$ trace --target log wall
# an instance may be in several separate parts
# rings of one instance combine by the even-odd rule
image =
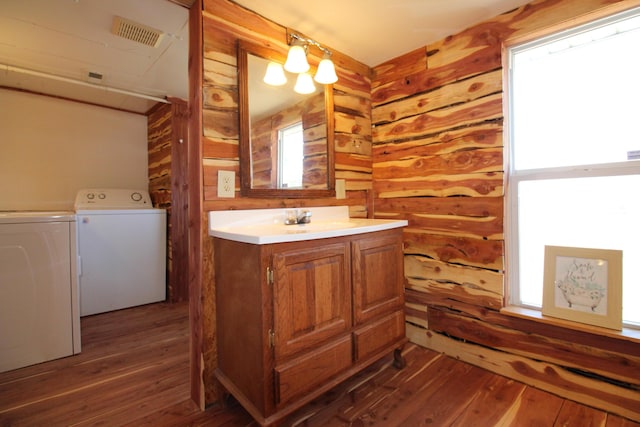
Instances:
[[[638,1],[576,0],[540,0],[506,13],[439,41],[376,66],[372,80],[374,217],[408,219],[409,225],[404,232],[408,334],[414,342],[571,399],[640,421],[640,340],[592,332],[505,314],[502,310],[505,301],[504,204],[505,187],[503,138],[504,130],[503,45],[509,43],[637,5]]]
[[[188,114],[187,101],[172,98],[170,104],[159,103],[148,112],[148,165],[149,191],[154,207],[167,210],[167,301],[176,302],[188,300],[188,270],[186,204],[184,199],[186,192],[186,161],[185,157]]]
[[[151,109],[147,115],[148,149],[148,166],[149,192],[154,208],[166,209],[167,213],[167,273],[167,299],[171,301],[174,285],[170,280],[173,270],[172,241],[170,229],[171,207],[171,167],[172,163],[171,159],[172,113],[171,105],[159,103]]]
[[[370,96],[371,92],[370,68],[336,51],[329,46],[339,79],[333,86],[335,127],[336,179],[344,179],[346,183],[346,199],[326,198],[317,199],[249,198],[240,196],[239,169],[239,133],[238,86],[236,52],[238,40],[245,40],[287,53],[287,28],[243,8],[228,0],[203,0],[202,23],[203,35],[202,137],[203,205],[202,212],[204,225],[202,239],[203,250],[201,316],[197,319],[203,331],[196,333],[202,344],[204,399],[208,404],[216,400],[212,374],[216,366],[215,301],[215,289],[211,240],[206,234],[206,212],[212,210],[270,208],[310,206],[349,205],[351,216],[358,217],[372,216],[371,108]],[[236,172],[235,198],[217,198],[217,173],[220,169]],[[309,61],[317,64],[320,59],[314,49],[310,49]]]

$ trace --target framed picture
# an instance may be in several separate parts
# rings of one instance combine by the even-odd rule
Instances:
[[[618,330],[622,330],[622,250],[610,250],[551,246],[545,246],[544,280],[542,314],[577,322]]]

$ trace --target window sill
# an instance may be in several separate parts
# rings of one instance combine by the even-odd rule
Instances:
[[[640,330],[628,328],[624,328],[620,331],[565,320],[548,316],[544,316],[540,311],[516,306],[509,306],[501,308],[500,312],[501,314],[534,321],[545,324],[587,333],[627,341],[634,343],[640,344]]]

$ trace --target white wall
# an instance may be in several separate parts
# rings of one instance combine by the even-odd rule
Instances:
[[[147,116],[140,115],[32,94],[0,89],[0,210],[72,210],[76,192],[82,188],[125,188],[148,189]]]

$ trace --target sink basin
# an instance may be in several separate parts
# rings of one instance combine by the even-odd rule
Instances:
[[[328,238],[378,231],[406,226],[407,220],[395,220],[348,218],[348,207],[344,206],[337,207],[326,207],[310,208],[312,215],[312,221],[306,224],[284,225],[285,209],[269,209],[226,211],[209,211],[209,234],[215,237],[255,244],[265,244]]]

